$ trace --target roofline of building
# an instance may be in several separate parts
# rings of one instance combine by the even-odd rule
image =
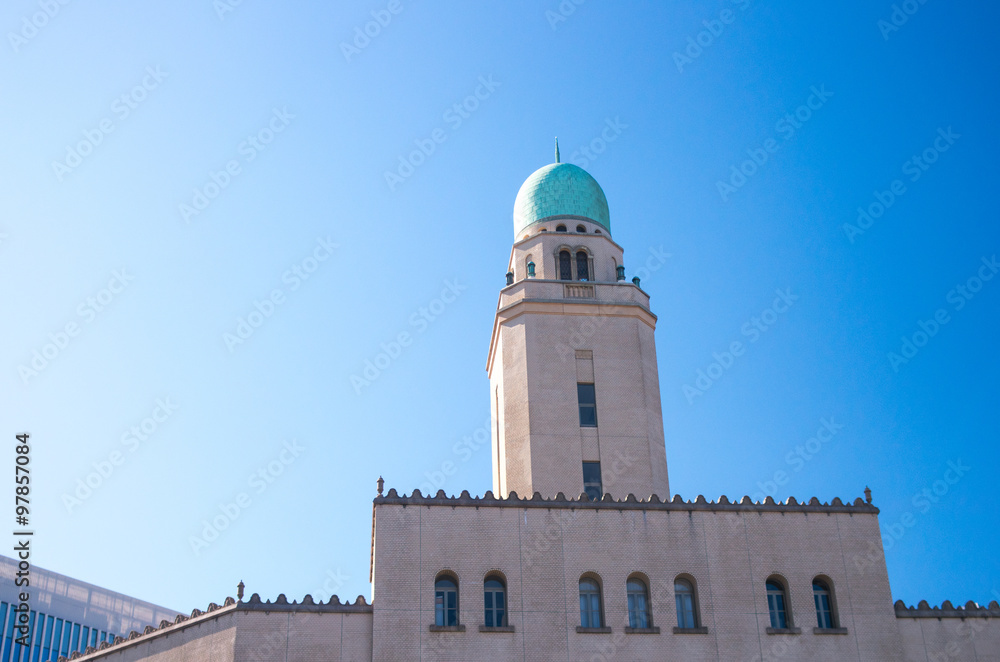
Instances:
[[[894,604],[896,618],[933,618],[937,619],[948,618],[1000,618],[1000,604],[995,600],[990,602],[988,606],[984,607],[972,601],[967,602],[964,607],[954,607],[950,601],[945,600],[940,607],[930,607],[926,600],[921,600],[916,607],[907,607],[902,600],[897,600]]]
[[[844,503],[839,497],[825,504],[814,496],[807,502],[800,502],[791,496],[784,502],[776,502],[769,496],[762,502],[753,502],[749,496],[745,496],[737,502],[732,502],[725,496],[721,496],[718,501],[708,501],[702,494],[693,501],[685,501],[678,494],[668,501],[662,501],[655,494],[641,501],[631,493],[623,500],[616,500],[607,492],[600,501],[591,501],[584,492],[579,499],[569,499],[561,492],[551,499],[543,498],[538,491],[530,498],[521,498],[513,490],[506,499],[496,497],[488,490],[483,497],[472,497],[466,489],[458,496],[448,496],[440,489],[435,496],[423,496],[418,488],[409,496],[400,496],[393,487],[385,496],[379,495],[374,500],[374,505],[403,505],[460,507],[527,508],[554,508],[602,510],[631,510],[739,512],[781,512],[869,514],[876,515],[880,512],[878,508],[860,497],[851,502]]]
[[[145,643],[157,637],[164,636],[227,614],[243,611],[263,612],[352,613],[372,613],[373,609],[372,605],[367,603],[364,597],[359,595],[354,603],[341,603],[338,596],[334,595],[325,603],[316,603],[308,593],[301,603],[295,601],[289,602],[284,594],[280,594],[274,602],[261,600],[259,594],[255,593],[245,603],[228,596],[221,606],[215,603],[208,604],[207,611],[193,610],[190,617],[178,615],[174,622],[161,621],[159,627],[147,626],[142,633],[133,630],[127,637],[116,637],[113,643],[104,642],[98,647],[89,647],[85,653],[75,652],[68,658],[60,656],[58,660],[97,659],[113,653],[118,655],[124,648]]]

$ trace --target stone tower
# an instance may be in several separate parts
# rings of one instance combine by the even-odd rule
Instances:
[[[612,240],[607,198],[598,183],[584,169],[559,161],[557,146],[556,162],[534,172],[522,185],[516,197],[513,217],[515,234],[505,286],[501,291],[491,339],[487,369],[491,384],[493,493],[505,497],[512,491],[529,498],[536,491],[549,499],[560,492],[573,499],[586,491],[592,500],[602,495],[670,498],[654,338],[656,316],[649,310],[649,297],[636,282],[626,282],[622,248]]]

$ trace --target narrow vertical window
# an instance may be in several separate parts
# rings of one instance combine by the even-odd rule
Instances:
[[[601,598],[599,585],[593,579],[582,579],[579,585],[580,595],[579,593],[581,620],[581,627],[588,628],[598,628],[602,627],[601,609]]]
[[[502,627],[507,625],[506,616],[506,600],[504,583],[496,577],[489,577],[484,584],[484,604],[485,612],[484,625],[487,627]]]
[[[788,625],[786,601],[786,597],[784,589],[777,581],[770,580],[766,582],[767,598],[770,621],[770,626],[775,629],[787,629]]]
[[[627,599],[629,622],[631,628],[642,629],[650,628],[651,624],[649,616],[648,601],[648,593],[646,585],[643,581],[634,578],[627,581]]]
[[[677,628],[689,629],[698,627],[698,622],[695,604],[695,597],[692,583],[685,579],[679,578],[675,580],[675,600],[677,616]]]
[[[435,626],[458,626],[458,589],[456,581],[446,576],[438,579],[435,583]]]
[[[559,254],[559,278],[562,280],[572,280],[571,261],[571,257],[569,251],[561,251]]]
[[[577,271],[577,279],[581,281],[589,281],[589,257],[587,253],[583,251],[579,251],[576,255]]]
[[[584,490],[590,500],[596,501],[602,499],[603,493],[600,462],[583,462]]]
[[[595,385],[592,383],[578,383],[578,396],[580,427],[597,427],[596,404],[596,398]]]
[[[813,592],[817,618],[818,627],[828,629],[835,627],[832,607],[831,592],[826,582],[817,579],[813,581]]]

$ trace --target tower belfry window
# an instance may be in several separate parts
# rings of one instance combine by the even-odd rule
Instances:
[[[572,280],[571,261],[571,257],[569,251],[560,251],[559,256],[559,276],[560,280]]]
[[[589,275],[589,257],[587,253],[583,251],[579,251],[576,255],[577,267],[577,279],[581,281],[586,281],[590,280]]]

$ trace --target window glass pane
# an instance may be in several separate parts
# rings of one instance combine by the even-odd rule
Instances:
[[[578,280],[585,281],[589,280],[588,257],[586,252],[581,251],[576,254],[577,262],[577,276]]]
[[[559,255],[559,271],[561,280],[572,280],[571,261],[570,253],[567,251],[562,251]]]
[[[601,476],[601,468],[599,462],[583,462],[583,468],[584,488],[586,493],[591,500],[600,500],[603,495]]]
[[[578,394],[580,425],[583,427],[597,427],[596,406],[596,396],[594,384],[578,383]]]

